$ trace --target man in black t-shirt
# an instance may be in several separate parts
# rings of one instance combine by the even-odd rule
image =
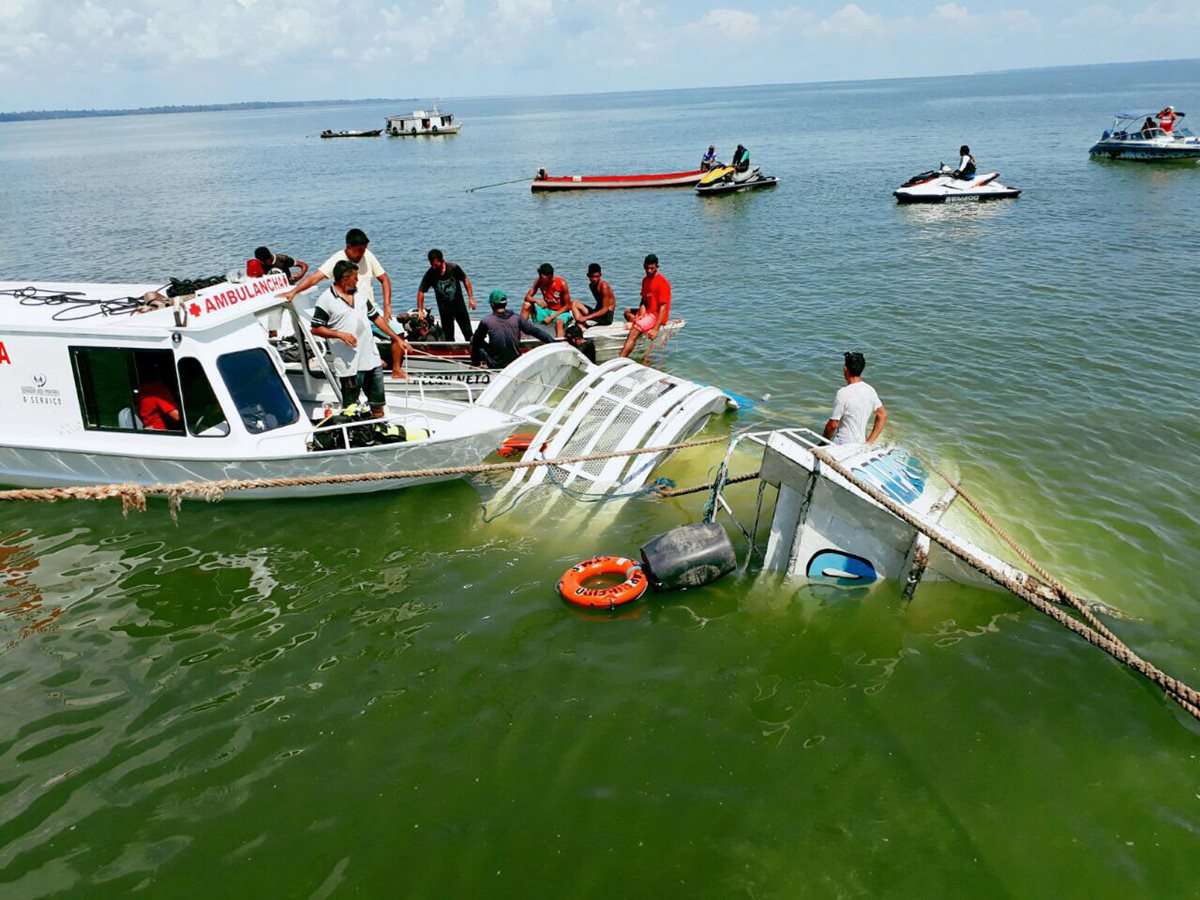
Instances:
[[[420,317],[425,315],[424,303],[425,293],[432,288],[436,299],[445,340],[453,342],[454,326],[457,322],[465,341],[471,341],[472,330],[466,304],[463,299],[463,287],[465,286],[471,311],[477,308],[471,283],[465,272],[457,263],[445,261],[442,250],[432,249],[427,253],[430,266],[421,281],[417,294],[417,310]]]
[[[255,258],[261,263],[264,275],[276,270],[288,277],[290,283],[294,285],[307,274],[309,267],[307,263],[297,260],[289,255],[272,253],[267,247],[261,246],[255,249]],[[291,270],[297,266],[301,271],[294,275]]]

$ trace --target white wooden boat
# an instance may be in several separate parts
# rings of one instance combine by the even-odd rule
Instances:
[[[459,398],[472,399],[491,383],[500,370],[474,367],[470,363],[471,355],[469,343],[462,341],[410,341],[414,351],[405,359],[405,370],[410,377],[408,381],[389,379],[387,383],[388,396],[399,399],[414,392],[447,393]],[[584,335],[594,343],[597,365],[617,358],[628,335],[624,321],[615,321],[610,325],[589,327]],[[639,340],[631,358],[649,365],[659,363],[668,341],[687,325],[685,319],[671,319],[660,331],[660,337],[653,342],[645,339]],[[307,324],[311,319],[318,292],[313,290],[297,296],[294,302],[302,320]],[[294,346],[293,330],[286,323],[280,330],[282,344]],[[528,339],[522,342],[523,354],[541,346],[536,340]],[[390,365],[390,355],[385,345],[381,345],[381,356],[385,365]],[[405,330],[399,321],[392,325],[402,336]],[[472,319],[472,327],[478,327],[478,319]],[[285,355],[295,357],[294,349]],[[406,315],[415,315],[415,309]]]
[[[61,486],[132,482],[144,485],[231,479],[265,479],[407,471],[478,464],[515,430],[529,430],[533,405],[525,412],[416,394],[390,404],[385,424],[405,427],[408,441],[355,446],[372,424],[320,428],[315,424],[340,405],[336,384],[321,354],[310,348],[307,363],[290,373],[266,336],[265,315],[279,307],[294,318],[293,326],[309,340],[305,324],[277,294],[289,288],[286,277],[273,275],[237,283],[223,283],[156,309],[142,305],[142,297],[155,285],[0,282],[0,404],[6,412],[0,431],[0,483],[15,486]],[[239,492],[233,496],[306,496],[399,488],[442,479],[444,475],[382,481],[290,486]],[[164,391],[176,402],[181,420],[162,431],[139,420],[146,398]],[[572,367],[551,356],[539,376],[548,381],[572,375]],[[537,398],[544,405],[557,387],[547,384]]]
[[[453,114],[442,112],[435,103],[429,111],[419,109],[405,115],[394,115],[385,117],[385,131],[390,136],[404,137],[429,136],[440,136],[458,134],[462,128],[462,124],[455,121]]]

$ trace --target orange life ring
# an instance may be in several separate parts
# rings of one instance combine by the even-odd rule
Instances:
[[[648,580],[640,564],[626,557],[597,557],[580,562],[564,573],[557,586],[557,590],[564,599],[572,604],[588,608],[613,608],[636,600],[644,594],[648,586]],[[604,588],[588,588],[583,585],[586,580],[605,574],[620,574],[625,576],[625,581],[620,584]]]

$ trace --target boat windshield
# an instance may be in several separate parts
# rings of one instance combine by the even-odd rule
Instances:
[[[217,365],[246,429],[251,433],[262,433],[292,424],[299,418],[299,413],[288,392],[282,379],[265,350],[261,348],[252,348],[220,355]]]

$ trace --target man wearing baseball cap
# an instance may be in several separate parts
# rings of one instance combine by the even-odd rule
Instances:
[[[481,320],[475,331],[471,341],[471,365],[492,368],[503,368],[519,357],[521,335],[526,334],[543,343],[553,342],[554,337],[543,328],[507,309],[507,296],[502,290],[493,290],[489,296],[489,302],[492,312]]]
[[[843,374],[847,385],[838,390],[831,415],[824,428],[824,437],[836,444],[874,443],[882,431],[887,421],[887,412],[874,389],[861,378],[866,363],[862,352],[845,352]],[[868,438],[865,426],[874,412],[874,423]]]

